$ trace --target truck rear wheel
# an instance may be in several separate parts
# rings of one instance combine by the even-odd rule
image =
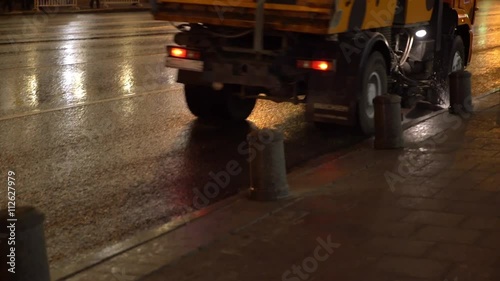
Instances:
[[[256,100],[254,99],[243,99],[236,95],[235,96],[236,91],[235,87],[227,86],[218,91],[209,86],[191,85],[187,84],[184,88],[186,102],[191,113],[201,119],[207,119],[221,121],[241,121],[246,119],[251,113],[255,106]]]
[[[358,101],[358,116],[359,128],[363,134],[369,135],[374,133],[374,111],[373,99],[377,96],[387,93],[387,74],[386,69],[387,69],[385,60],[383,56],[380,52],[375,51],[370,56],[363,69],[361,76],[362,81],[361,90]]]

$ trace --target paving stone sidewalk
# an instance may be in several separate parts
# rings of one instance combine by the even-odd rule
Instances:
[[[298,281],[302,280],[379,281],[499,281],[500,275],[500,93],[494,93],[476,102],[476,113],[472,115],[454,116],[444,112],[405,131],[405,149],[399,150],[375,151],[368,141],[344,157],[333,159],[326,156],[292,172],[288,178],[294,197],[282,202],[261,203],[242,200],[193,222],[74,276],[67,280],[134,280],[153,281],[212,280],[265,281],[269,280]]]

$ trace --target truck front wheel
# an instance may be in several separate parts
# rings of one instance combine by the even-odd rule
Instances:
[[[450,56],[446,70],[447,71],[449,71],[445,74],[449,74],[453,72],[464,70],[465,66],[465,49],[463,41],[461,37],[462,36],[456,36],[453,41],[451,50],[450,51]]]
[[[439,65],[437,84],[438,87],[430,88],[430,102],[437,105],[445,105],[445,106],[449,104],[449,80],[448,76],[453,72],[460,71],[465,69],[465,49],[463,41],[461,36],[457,36],[453,37],[455,38],[447,43],[451,46],[447,50],[444,55],[445,58]]]
[[[386,94],[387,90],[387,80],[386,63],[383,55],[379,52],[376,51],[371,54],[364,67],[361,76],[362,82],[360,86],[361,90],[358,101],[358,116],[359,128],[363,134],[369,135],[374,133],[374,108],[373,99],[377,96]]]
[[[219,121],[241,121],[246,119],[251,113],[255,106],[256,100],[254,99],[243,99],[236,95],[236,87],[228,86],[224,87],[222,90],[218,91],[209,86],[191,85],[185,85],[184,89],[186,102],[191,113],[201,119],[207,119]]]

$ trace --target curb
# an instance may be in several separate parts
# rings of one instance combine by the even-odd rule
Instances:
[[[143,231],[124,241],[108,247],[79,260],[62,266],[60,270],[55,270],[51,274],[54,281],[66,280],[68,278],[72,277],[137,247],[145,244],[154,239],[167,235],[171,232],[188,224],[215,212],[223,210],[230,207],[243,200],[247,200],[247,192],[242,190],[239,194],[219,201],[205,208],[174,218],[168,223],[150,230]],[[313,169],[327,162],[341,158],[357,150],[373,141],[373,136],[351,147],[341,149],[342,153],[338,151],[321,156],[307,161],[298,167],[297,171],[299,175],[304,173],[306,169]],[[255,220],[246,223],[237,229],[232,230],[229,234],[239,232],[239,231],[296,202],[302,198],[306,193],[313,192],[312,190],[299,190],[291,191],[290,196],[281,203],[277,201],[280,206],[271,212],[265,212]],[[447,112],[447,109],[442,109],[412,120],[402,125],[404,131],[421,123]],[[500,89],[495,89],[474,98],[473,102],[478,102],[492,95],[500,92]],[[318,191],[327,186],[318,186]],[[289,176],[294,172],[292,171],[286,175]],[[328,157],[332,155],[334,153],[335,157]],[[310,165],[313,160],[314,164]],[[179,256],[176,259],[183,257]]]
[[[235,196],[224,199],[206,207],[206,208],[194,211],[174,218],[169,222],[158,227],[140,232],[128,239],[105,248],[98,252],[90,254],[81,259],[77,262],[72,262],[61,266],[62,269],[51,272],[51,280],[64,280],[74,276],[84,271],[123,253],[146,243],[161,236],[166,235],[170,232],[194,221],[198,219],[206,216],[216,211],[228,208],[240,200],[245,199],[242,192]]]

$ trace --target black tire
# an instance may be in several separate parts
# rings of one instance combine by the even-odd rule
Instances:
[[[252,112],[254,108],[257,100],[253,98],[249,99],[243,99],[236,95],[231,91],[225,91],[223,94],[224,100],[221,104],[220,111],[220,117],[225,120],[232,121],[242,121],[247,119]]]
[[[252,112],[256,102],[256,99],[243,99],[234,94],[236,90],[236,87],[227,86],[219,91],[214,90],[213,88],[208,86],[192,85],[187,84],[184,88],[186,102],[191,113],[201,119],[220,121],[241,121],[246,119]]]
[[[437,86],[430,90],[431,96],[429,101],[433,104],[442,106],[449,104],[449,82],[448,77],[452,72],[465,69],[465,47],[462,38],[459,36],[455,36],[455,38],[448,43],[449,48],[446,52],[444,58],[438,71],[439,75],[437,83]],[[461,62],[461,66],[457,68],[456,66],[457,59]]]
[[[461,36],[456,36],[453,41],[451,47],[447,61],[445,65],[445,70],[447,71],[446,76],[447,76],[451,73],[456,71],[463,70],[465,67],[465,47],[462,39]],[[456,68],[455,67],[456,60],[460,60],[460,67]],[[455,57],[458,56],[459,58]]]
[[[212,108],[214,101],[213,92],[214,91],[210,88],[197,85],[185,85],[184,90],[186,103],[190,111],[193,115],[202,119],[208,118],[211,114]]]
[[[372,53],[364,66],[361,76],[361,87],[358,102],[358,127],[362,134],[369,135],[374,133],[374,116],[373,97],[387,93],[387,85],[388,83],[386,62],[383,56],[380,52],[376,51]]]

